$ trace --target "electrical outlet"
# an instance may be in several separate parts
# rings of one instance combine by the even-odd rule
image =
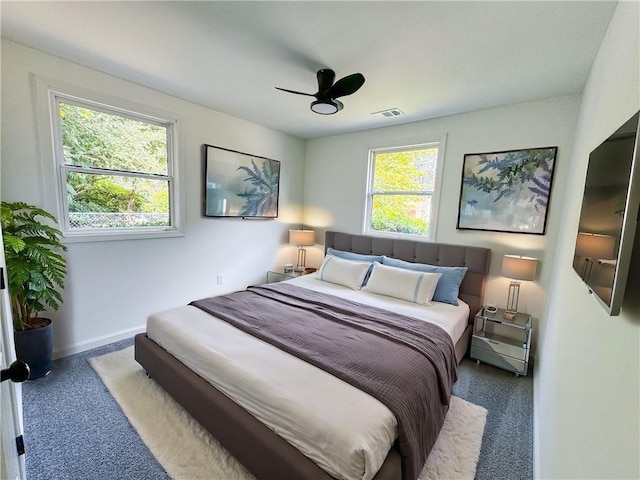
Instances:
[[[217,274],[216,281],[217,279],[217,285],[223,285],[224,281],[224,275],[222,274]]]

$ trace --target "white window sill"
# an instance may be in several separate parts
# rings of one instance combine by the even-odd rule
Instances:
[[[132,240],[145,239],[167,238],[178,237],[183,237],[184,233],[174,228],[166,227],[164,228],[157,228],[145,229],[141,231],[137,229],[133,231],[130,229],[119,229],[110,231],[98,230],[85,230],[78,232],[68,231],[64,233],[64,244],[75,243],[106,241]]]

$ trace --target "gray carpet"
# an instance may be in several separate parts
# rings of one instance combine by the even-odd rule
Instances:
[[[129,339],[54,361],[52,372],[47,377],[24,384],[23,395],[27,476],[29,480],[48,479],[65,480],[88,479],[168,479],[167,475],[143,443],[99,378],[87,362],[88,358],[121,349],[132,344],[133,340]],[[532,479],[533,438],[532,415],[533,381],[531,376],[517,378],[512,374],[465,359],[457,370],[459,378],[454,387],[454,394],[471,402],[485,407],[489,411],[476,478],[480,480],[499,479]]]
[[[513,374],[485,364],[476,365],[475,361],[465,358],[458,368],[458,379],[453,389],[454,394],[475,404],[485,407],[488,413],[479,461],[477,466],[476,479],[489,480],[507,479],[512,480],[522,480],[533,479],[533,381],[531,364],[528,377],[517,377]]]

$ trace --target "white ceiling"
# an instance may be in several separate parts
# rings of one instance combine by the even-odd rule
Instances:
[[[473,2],[362,2],[199,2],[13,2],[1,1],[1,32],[3,37],[98,70],[180,97],[225,113],[304,138],[312,138],[581,92],[616,3],[595,1]],[[336,79],[358,71],[367,78],[363,87],[353,95],[342,98],[344,110],[326,117],[309,111],[310,98],[278,91],[275,86],[311,93],[317,92],[316,70],[327,67],[336,71]],[[389,119],[371,113],[398,107],[406,115]]]

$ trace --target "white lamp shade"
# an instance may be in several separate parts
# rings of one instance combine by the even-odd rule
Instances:
[[[534,258],[510,255],[506,255],[503,257],[502,268],[502,276],[516,280],[523,280],[530,281],[535,279],[535,275],[536,273],[538,260]]]
[[[315,244],[315,232],[312,230],[289,230],[289,244],[300,246],[311,246]]]
[[[587,257],[597,259],[614,259],[615,238],[613,236],[579,232],[577,238],[575,255],[582,257]]]

